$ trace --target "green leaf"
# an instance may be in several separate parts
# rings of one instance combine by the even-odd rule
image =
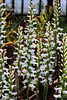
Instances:
[[[45,13],[44,13],[46,21],[50,20],[49,19],[49,16],[47,12],[47,9],[45,9]]]
[[[50,6],[49,11],[49,16],[53,15],[52,14],[53,9],[52,6]]]
[[[43,15],[43,14],[42,10],[40,14],[41,23],[44,24],[46,21]]]
[[[41,25],[37,18],[36,19],[35,21],[37,22],[37,28],[40,32],[41,30]]]

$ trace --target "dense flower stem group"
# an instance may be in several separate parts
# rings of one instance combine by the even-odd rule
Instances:
[[[53,23],[49,23],[51,22],[49,20],[46,24],[46,31],[43,38],[40,38],[41,31],[37,33],[38,34],[38,38],[36,34],[37,31],[37,26],[36,28],[37,23],[35,21],[34,15],[35,9],[33,9],[33,4],[34,4],[31,0],[30,6],[28,7],[29,9],[27,17],[28,17],[28,21],[27,19],[28,24],[25,29],[25,35],[20,27],[18,28],[17,39],[15,46],[15,50],[14,54],[16,59],[15,60],[13,63],[13,65],[8,65],[8,68],[5,67],[5,64],[9,64],[7,62],[8,57],[5,56],[6,52],[6,50],[2,48],[4,47],[5,33],[6,32],[4,29],[5,22],[5,18],[3,16],[2,18],[4,10],[5,12],[5,7],[3,10],[3,5],[6,5],[1,2],[0,3],[0,99],[3,100],[15,100],[15,95],[17,95],[17,100],[19,100],[19,96],[20,84],[20,77],[22,77],[22,80],[21,80],[24,85],[25,87],[26,85],[27,93],[27,100],[29,100],[30,92],[30,90],[34,91],[35,89],[36,93],[36,99],[38,99],[39,87],[40,82],[43,85],[44,89],[43,95],[43,99],[47,100],[48,96],[48,88],[50,84],[53,84],[54,80],[54,76],[56,72],[55,71],[55,67],[61,66],[62,66],[62,71],[60,67],[59,67],[58,72],[59,70],[58,79],[58,83],[56,87],[53,87],[54,90],[55,88],[56,94],[54,94],[55,99],[58,100],[58,98],[61,98],[61,100],[65,100],[67,97],[67,34],[62,35],[62,34],[63,33],[59,32],[63,30],[57,26],[59,26],[59,17],[60,9],[59,5],[58,0],[55,0],[55,5]],[[59,51],[62,59],[61,59],[62,61],[63,62],[58,65],[59,61],[56,61],[59,59],[59,55],[57,60],[57,55],[60,54],[56,52]],[[18,80],[16,85],[15,83],[15,71],[17,70]],[[14,87],[17,87],[17,91],[15,93]],[[63,36],[63,38],[61,41],[60,37]],[[62,72],[62,75],[60,75],[60,72]],[[59,84],[61,81],[61,85]]]

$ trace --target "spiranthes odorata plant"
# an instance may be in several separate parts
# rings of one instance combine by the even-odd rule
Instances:
[[[6,33],[5,29],[4,31],[5,22],[6,24],[5,19],[3,16],[2,18],[4,11],[7,9],[3,8],[3,4],[5,7],[5,4],[1,2],[3,1],[0,1],[0,99],[6,100],[7,98],[8,100],[8,95],[9,94],[4,92],[7,91],[8,92],[9,90],[7,85],[8,83],[6,79],[7,72],[7,68],[5,68],[5,63],[7,63],[7,59],[9,58],[5,57],[6,50],[2,48],[4,47],[5,31]]]
[[[59,43],[59,47],[61,45],[61,41],[59,41],[59,35],[63,34],[62,33],[58,33],[64,29],[59,28],[59,17],[60,9],[60,5],[58,0],[55,0],[54,7],[54,18],[53,19],[54,23],[52,23],[53,27],[53,31],[55,40],[54,39],[55,44],[55,48],[54,48],[56,52],[58,48],[59,50],[58,45]],[[55,55],[56,57],[56,54]]]
[[[15,67],[11,65],[9,65],[9,69],[8,74],[9,75],[8,80],[8,85],[9,89],[8,98],[10,100],[15,100],[14,97],[16,94],[17,96],[17,92],[14,91],[14,87],[17,86],[13,83],[15,83]]]
[[[24,36],[25,42],[23,43],[27,46],[23,47],[23,56],[25,56],[24,62],[22,63],[25,63],[21,66],[26,70],[22,70],[22,72],[24,75],[22,76],[26,76],[26,77],[23,82],[24,86],[27,82],[27,100],[29,100],[29,93],[30,87],[33,91],[34,90],[37,79],[36,76],[36,69],[35,71],[37,63],[37,58],[35,54],[35,50],[37,46],[37,43],[36,43],[38,40],[37,41],[35,31],[37,28],[35,26],[36,24],[34,16],[35,9],[33,9],[33,4],[35,4],[31,1],[29,8],[28,17],[27,15],[28,19],[29,20],[27,20],[29,24],[30,25],[27,25],[25,32],[26,34]]]
[[[62,33],[60,32],[64,29],[59,28],[59,19],[60,11],[60,7],[59,0],[55,0],[54,7],[54,18],[53,19],[54,23],[52,23],[53,27],[53,32],[54,36],[55,40],[54,38],[55,47],[54,48],[55,52],[54,57],[55,57],[54,64],[55,62],[54,67],[55,68],[57,69],[55,73],[53,75],[53,81],[55,78],[54,77],[56,72],[58,72],[56,76],[58,77],[58,86],[56,87],[59,87],[59,79],[61,66],[59,65],[62,65],[58,63],[62,61],[60,61],[58,60],[62,58],[61,57],[60,58],[61,54],[62,49],[61,51],[62,48],[62,44],[61,37]]]
[[[19,85],[21,73],[23,62],[22,64],[22,60],[23,46],[25,45],[22,44],[23,40],[23,36],[21,27],[18,28],[17,38],[18,38],[16,42],[15,50],[14,55],[16,55],[17,56],[15,62],[14,60],[15,69],[17,69],[18,78],[17,89],[17,94],[19,91],[20,85]],[[17,97],[18,99],[20,98],[18,97]]]
[[[58,87],[57,88],[55,87],[56,92],[58,92],[58,94],[53,96],[56,98],[54,99],[58,100],[56,99],[61,98],[61,100],[65,100],[67,97],[67,34],[63,34],[63,38],[62,49],[62,56],[61,54],[62,60],[62,66],[61,64],[62,68],[61,70],[60,68],[60,70],[62,74],[60,77],[60,79],[61,85]]]
[[[36,85],[37,90],[36,93],[36,98],[38,96],[39,84],[39,78],[42,78],[40,74],[41,61],[42,60],[41,56],[42,50],[42,38],[39,37],[38,40],[37,53],[37,57],[38,57],[37,61],[36,72],[36,76],[37,80]],[[40,35],[40,33],[37,34]]]
[[[62,60],[63,63],[62,70],[61,83],[61,89],[62,87],[60,94],[61,94],[61,98],[62,100],[66,100],[67,98],[67,34],[65,34],[67,33],[63,34],[63,47]]]
[[[44,86],[43,100],[44,100],[44,96],[45,96],[45,100],[47,100],[48,86],[52,82],[52,75],[50,74],[50,72],[54,72],[54,70],[53,70],[53,64],[52,64],[51,59],[54,59],[53,54],[55,52],[52,49],[54,47],[55,44],[53,44],[53,40],[54,40],[53,35],[51,30],[51,25],[50,25],[50,22],[48,21],[47,26],[46,26],[46,32],[44,36],[43,43],[42,43],[42,48],[41,49],[42,49],[41,58],[43,60],[41,61],[41,66],[40,66],[40,76],[38,76],[42,78],[42,80],[40,81],[43,85]],[[51,41],[52,40],[52,41]],[[53,44],[53,45],[52,44]],[[52,65],[51,64],[52,64]]]

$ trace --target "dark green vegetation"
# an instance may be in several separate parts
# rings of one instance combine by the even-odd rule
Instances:
[[[60,27],[63,28],[63,33],[67,33],[67,15],[66,17],[62,16],[60,18]]]

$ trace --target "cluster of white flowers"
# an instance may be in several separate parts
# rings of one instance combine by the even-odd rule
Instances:
[[[14,91],[14,89],[16,85],[14,85],[15,81],[15,70],[14,66],[10,65],[9,66],[9,70],[8,75],[9,73],[8,82],[9,89],[8,98],[10,100],[16,100],[13,98],[16,94],[17,96],[17,92]]]
[[[59,62],[59,59],[63,58],[64,59],[65,57],[63,57],[63,46],[62,46],[62,37],[63,37],[63,34],[62,31],[63,29],[57,26],[59,26],[60,4],[59,4],[59,0],[55,0],[54,18],[53,18],[54,23],[52,23],[54,27],[53,33],[54,32],[54,37],[55,37],[55,50],[58,57],[55,60],[57,60],[57,65],[59,69],[59,73],[63,72],[62,73],[66,73],[64,71],[60,69],[62,68],[63,64],[61,64],[62,63],[62,61]],[[58,84],[58,86],[55,88],[55,90],[58,90],[56,91],[57,93],[56,95],[54,95],[55,98],[60,98],[64,96],[61,96],[61,91],[63,91],[62,87],[60,87],[60,85]],[[63,78],[60,76],[60,74],[59,75],[58,83],[59,83],[59,79]],[[62,81],[62,83],[65,83]],[[64,100],[63,98],[62,100]],[[60,51],[58,52],[58,51]],[[63,62],[64,62],[64,61]],[[62,79],[63,80],[63,79]],[[59,88],[60,87],[60,88]],[[60,89],[61,88],[61,89]]]
[[[62,41],[60,41],[60,36],[62,35],[62,31],[63,29],[58,27],[59,25],[59,21],[60,11],[60,7],[59,0],[55,0],[54,9],[54,18],[52,18],[54,22],[53,24],[52,22],[53,28],[54,26],[53,32],[55,39],[55,47],[56,51],[57,49],[61,51],[62,47],[61,44],[62,46]]]
[[[38,40],[36,38],[35,30],[38,29],[34,26],[36,25],[34,16],[34,12],[35,10],[33,8],[33,3],[31,0],[31,3],[29,7],[28,6],[29,10],[29,13],[27,22],[28,20],[29,24],[30,25],[27,25],[25,32],[26,35],[24,35],[25,41],[24,43],[26,44],[26,47],[23,47],[23,54],[22,52],[24,59],[24,61],[22,67],[24,70],[22,70],[23,76],[26,76],[26,78],[23,82],[25,86],[26,83],[28,83],[28,86],[33,90],[35,88],[35,84],[37,80],[36,77],[36,72],[35,68],[36,70],[35,66],[37,65],[37,59],[38,59],[35,54],[35,50],[37,47],[37,43],[36,43]]]
[[[67,97],[67,34],[63,34],[63,39],[62,52],[62,63],[64,64],[61,64],[62,68],[63,69],[59,71],[63,73],[61,74],[63,75],[59,76],[61,81],[59,82],[61,82],[61,86],[60,87],[56,87],[54,88],[57,93],[58,91],[58,94],[53,96],[56,98],[61,98],[61,100],[65,100]]]
[[[19,69],[17,71],[19,77],[21,75],[21,71],[23,63],[22,62],[22,58],[25,58],[22,56],[23,52],[23,45],[24,47],[23,43],[22,45],[23,39],[22,31],[19,27],[18,30],[17,36],[18,40],[16,41],[17,47],[15,47],[15,50],[14,55],[16,55],[17,56],[15,62],[14,60],[15,69]]]
[[[6,100],[7,97],[8,99],[7,93],[4,92],[7,91],[8,91],[8,85],[7,87],[8,81],[7,83],[6,78],[5,74],[6,76],[8,72],[6,72],[7,69],[5,67],[6,57],[5,56],[6,50],[4,49],[2,49],[4,45],[5,33],[7,31],[4,31],[4,27],[6,22],[5,23],[5,18],[3,17],[2,16],[5,10],[4,8],[3,10],[3,5],[6,5],[4,3],[0,3],[0,99]],[[5,70],[4,71],[4,69],[5,69]]]
[[[67,34],[65,34],[67,33],[63,34],[63,46],[62,59],[63,65],[62,66],[63,70],[62,70],[61,83],[62,90],[61,93],[61,98],[64,100],[66,97],[67,99]]]
[[[6,56],[4,55],[6,55],[6,51],[8,50],[4,49],[3,48],[5,43],[4,42],[4,41],[6,37],[5,35],[6,31],[4,29],[6,21],[5,22],[6,18],[2,17],[4,12],[6,9],[2,7],[6,5],[5,3],[0,3],[0,10],[1,8],[0,13],[0,100],[11,100],[9,99],[13,100],[15,99],[12,99],[13,95],[14,95],[13,92],[13,87],[14,87],[12,83],[15,83],[13,82],[14,76],[14,72],[15,70],[12,71],[13,67],[11,70],[11,67],[7,68],[6,69],[5,64],[7,64],[8,57]],[[12,94],[12,98],[11,96]]]
[[[42,48],[41,48],[43,53],[41,53],[41,59],[43,59],[43,61],[41,61],[40,72],[40,76],[39,77],[43,79],[40,81],[45,87],[45,84],[50,84],[52,81],[52,74],[51,76],[50,72],[54,72],[53,68],[54,66],[53,62],[51,62],[52,59],[56,59],[53,57],[54,52],[55,53],[53,49],[53,48],[55,45],[56,44],[52,45],[53,43],[54,38],[53,33],[51,30],[53,30],[51,28],[50,21],[47,21],[49,22],[45,24],[47,24],[46,28],[46,32],[44,36],[43,45],[42,43]]]

